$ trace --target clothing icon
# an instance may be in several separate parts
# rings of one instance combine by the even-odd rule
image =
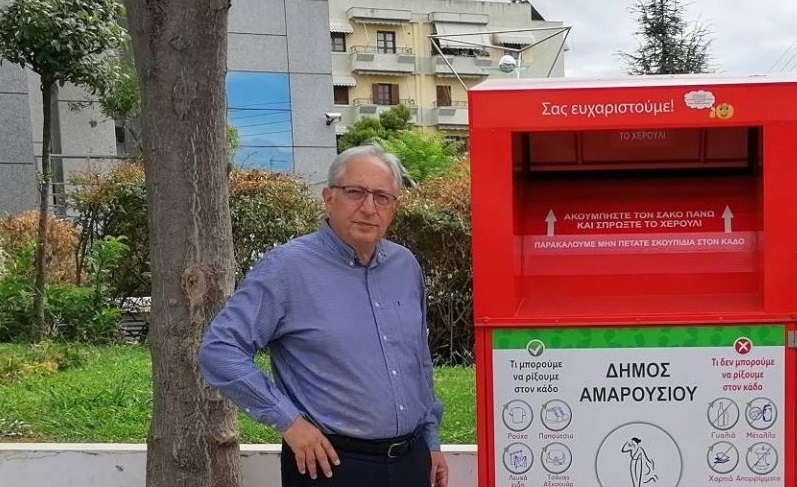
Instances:
[[[707,411],[707,419],[714,428],[720,430],[727,430],[733,428],[739,420],[739,408],[735,401],[725,397],[720,397],[710,402]]]
[[[553,431],[560,431],[564,429],[570,424],[572,412],[569,406],[566,402],[559,400],[550,400],[541,407],[540,418],[546,428]]]
[[[561,474],[570,468],[572,461],[572,454],[570,449],[566,445],[556,442],[555,443],[551,443],[543,447],[540,458],[540,461],[544,469],[550,473],[555,474]]]
[[[525,409],[521,407],[515,406],[509,410],[509,415],[513,424],[522,424],[525,418],[528,414]]]
[[[514,474],[522,474],[526,472],[532,467],[533,461],[533,453],[529,447],[522,443],[512,443],[505,448],[503,452],[503,464],[508,471]]]
[[[510,452],[510,460],[513,468],[526,468],[528,465],[528,456],[521,450],[517,450]]]
[[[745,416],[747,421],[750,426],[758,430],[764,430],[770,428],[775,422],[777,418],[777,409],[774,403],[768,398],[760,397],[752,400],[747,406],[745,412]]]
[[[569,419],[569,415],[562,407],[558,406],[554,406],[546,410],[546,416],[545,414],[546,421],[553,423],[561,423],[566,421]]]
[[[767,474],[773,471],[777,465],[778,461],[778,453],[771,444],[764,442],[760,442],[752,445],[747,451],[746,460],[748,466],[753,473],[761,475]]]
[[[655,469],[655,462],[641,444],[643,440],[633,437],[623,445],[621,452],[628,453],[630,457],[630,472],[632,483],[632,487],[639,487],[658,481],[658,476]]]
[[[505,404],[502,410],[502,419],[505,426],[513,431],[522,431],[528,428],[531,424],[533,420],[533,413],[530,405],[526,402],[522,400],[513,400],[506,404]]]
[[[734,445],[728,442],[722,441],[714,444],[709,447],[707,455],[707,461],[709,466],[714,472],[722,474],[728,473],[734,470],[738,464],[739,459],[739,455],[738,451]]]

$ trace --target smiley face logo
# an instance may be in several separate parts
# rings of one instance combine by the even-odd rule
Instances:
[[[723,103],[711,109],[710,114],[710,118],[717,118],[721,120],[726,120],[732,118],[734,115],[734,108],[732,104],[727,103]]]

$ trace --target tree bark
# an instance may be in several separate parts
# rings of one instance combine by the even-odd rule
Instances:
[[[52,105],[57,88],[53,80],[42,76],[41,83],[43,110],[42,149],[41,164],[42,168],[39,180],[39,213],[35,255],[35,275],[33,308],[34,320],[33,341],[37,342],[46,337],[45,309],[46,287],[46,262],[48,241],[47,233],[49,210],[48,210],[52,177],[51,170],[52,116]]]
[[[226,119],[225,75],[226,71],[228,2],[216,0],[127,0],[136,64],[141,84],[143,111],[143,145],[148,198],[152,289],[150,341],[153,375],[153,414],[147,444],[147,487],[237,487],[241,485],[240,456],[235,408],[205,385],[198,370],[197,351],[209,323],[234,288],[234,266],[225,151]]]

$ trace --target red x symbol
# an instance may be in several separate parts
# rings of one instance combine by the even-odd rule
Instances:
[[[737,353],[742,354],[746,354],[750,352],[752,348],[752,342],[748,338],[742,337],[735,340],[734,347]]]

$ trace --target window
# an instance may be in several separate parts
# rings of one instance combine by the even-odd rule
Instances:
[[[115,126],[115,132],[116,140],[117,144],[125,144],[126,140],[126,128],[123,126]]]
[[[396,34],[392,31],[377,31],[377,53],[383,53],[396,54],[396,45],[395,40]]]
[[[436,100],[436,105],[439,107],[447,107],[452,105],[451,92],[451,86],[446,85],[436,86],[436,91],[437,95]]]
[[[395,105],[399,104],[399,88],[397,84],[388,84],[381,83],[373,85],[373,102],[378,105]]]
[[[291,103],[288,73],[249,72],[229,71],[227,77],[228,123],[238,130],[239,145],[233,156],[236,165],[242,167],[289,172],[294,171]]]
[[[331,33],[331,42],[332,52],[346,52],[346,48],[345,33],[340,33],[334,32],[336,33]]]
[[[334,105],[349,105],[349,87],[345,86],[334,86]]]

